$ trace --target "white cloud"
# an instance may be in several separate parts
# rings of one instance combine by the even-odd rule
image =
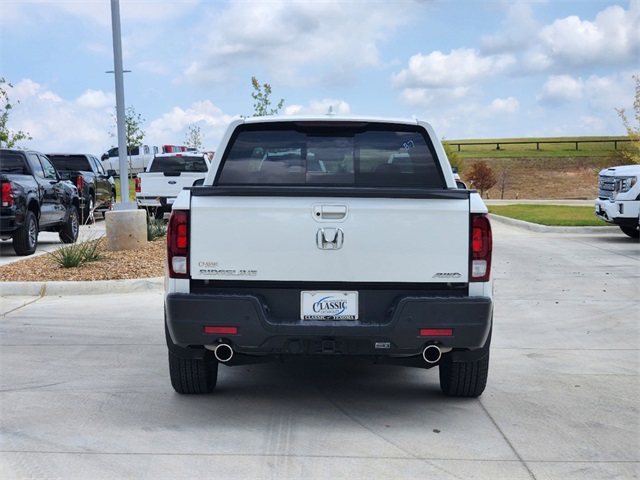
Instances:
[[[379,43],[386,41],[400,24],[409,21],[409,8],[399,9],[394,2],[376,2],[375,8],[365,2],[324,1],[320,2],[292,2],[284,0],[275,0],[267,2],[254,2],[249,9],[246,2],[234,1],[220,14],[211,13],[200,27],[200,33],[203,39],[194,55],[197,59],[192,62],[185,74],[197,81],[221,80],[230,67],[239,65],[260,66],[268,71],[269,80],[288,85],[315,84],[338,84],[349,80],[359,68],[380,65]]]
[[[596,135],[603,131],[606,126],[606,122],[602,118],[598,117],[590,116],[582,116],[578,119],[578,123],[583,132],[591,132]]]
[[[110,2],[103,0],[84,0],[80,1],[58,0],[21,0],[17,1],[3,1],[0,23],[19,21],[54,22],[56,11],[60,11],[72,16],[84,19],[88,19],[101,26],[111,26],[112,19]],[[180,2],[170,2],[159,0],[119,0],[121,23],[129,21],[141,24],[156,25],[160,22],[178,18],[200,4],[200,0],[180,0]]]
[[[507,5],[507,14],[505,19],[502,23],[506,26],[504,31],[496,34],[482,36],[480,40],[480,48],[483,53],[488,54],[511,52],[528,48],[532,39],[536,34],[540,28],[539,23],[533,19],[532,5],[528,2],[518,1]]]
[[[605,112],[609,114],[616,108],[621,108],[632,105],[634,88],[633,74],[637,75],[640,71],[631,71],[607,76],[592,75],[585,79],[568,75],[562,75],[550,76],[542,88],[542,92],[536,96],[536,100],[543,106],[553,106],[557,107],[572,102],[595,112]]]
[[[581,78],[575,79],[569,75],[559,75],[557,76],[551,76],[543,86],[541,94],[536,97],[540,103],[548,105],[556,105],[572,101],[578,100],[582,99],[584,86]]]
[[[491,126],[498,120],[504,125],[506,119],[508,124],[513,124],[520,116],[521,104],[514,96],[505,98],[495,98],[490,103],[472,102],[462,102],[440,110],[430,110],[429,119],[436,128],[439,135],[444,135],[447,139],[495,137],[507,137],[508,133],[496,134],[489,134],[493,131]]]
[[[456,87],[454,88],[409,88],[403,89],[400,96],[403,102],[409,105],[425,107],[437,105],[442,105],[460,100],[467,96],[469,89],[468,87]]]
[[[514,97],[509,97],[504,99],[500,98],[493,100],[486,110],[488,116],[492,117],[498,115],[510,114],[515,113],[519,111],[520,107],[519,101]]]
[[[29,79],[22,79],[9,93],[12,101],[16,102],[9,118],[9,127],[13,130],[21,130],[31,135],[33,139],[19,146],[27,146],[45,152],[58,152],[79,151],[91,153],[98,153],[107,146],[111,119],[105,108],[110,97],[114,104],[112,96],[103,92],[88,91],[75,100],[66,100],[43,86]]]
[[[152,121],[146,131],[145,142],[152,145],[173,144],[183,144],[189,125],[198,124],[204,137],[204,144],[209,148],[214,148],[229,123],[236,117],[225,114],[217,107],[209,101],[195,102],[188,108],[175,107],[157,119]]]
[[[582,20],[577,16],[571,16],[557,20],[552,24],[543,28],[538,36],[541,46],[554,63],[577,66],[582,65],[626,63],[638,59],[640,48],[638,37],[640,18],[638,2],[632,2],[628,11],[617,5],[607,8],[598,14],[594,21]]]
[[[284,115],[303,115],[326,114],[331,110],[334,114],[341,115],[347,115],[351,113],[351,109],[349,104],[343,100],[331,99],[325,99],[321,100],[311,100],[308,106],[294,105],[287,106],[284,110]]]
[[[115,108],[116,102],[115,95],[111,93],[107,93],[102,91],[98,91],[89,89],[76,100],[78,106],[86,108]]]
[[[452,50],[450,54],[444,54],[438,50],[427,55],[417,54],[411,57],[407,68],[392,77],[392,85],[396,87],[448,88],[468,85],[488,78],[506,73],[516,60],[512,55],[497,55],[483,56],[473,49],[460,48],[460,49]]]

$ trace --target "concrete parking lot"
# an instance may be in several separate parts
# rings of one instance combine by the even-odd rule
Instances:
[[[53,251],[65,245],[60,241],[59,234],[54,232],[40,232],[38,236],[38,243],[35,254],[38,255]],[[79,234],[78,241],[96,239],[106,234],[105,222],[101,214],[97,214],[95,223],[90,225],[81,225]],[[16,255],[13,247],[12,240],[0,241],[0,266],[6,264],[24,259],[26,257]]]
[[[5,296],[0,299],[0,478],[84,478],[355,479],[424,478],[447,479],[626,479],[640,476],[639,347],[640,245],[617,231],[596,234],[540,233],[494,222],[495,326],[488,388],[479,399],[448,399],[439,392],[437,369],[425,370],[373,365],[365,361],[327,358],[232,368],[221,366],[217,392],[204,396],[180,396],[170,387],[163,333],[162,291],[89,295]]]

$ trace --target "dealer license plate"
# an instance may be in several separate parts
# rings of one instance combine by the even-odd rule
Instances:
[[[346,292],[324,291],[303,291],[301,294],[301,320],[358,320],[358,291]]]

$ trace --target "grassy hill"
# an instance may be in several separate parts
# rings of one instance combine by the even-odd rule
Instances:
[[[461,143],[459,155],[462,161],[461,178],[468,183],[464,173],[469,171],[469,166],[477,161],[485,161],[495,172],[498,182],[488,193],[488,198],[497,199],[595,199],[598,189],[598,172],[603,169],[623,163],[614,150],[614,141],[628,139],[628,137],[564,137],[554,138],[498,139],[470,140],[445,140],[457,151],[457,143]],[[629,148],[629,142],[618,142],[618,151],[622,148]],[[507,143],[516,141],[527,142],[520,144]],[[483,143],[483,145],[471,145],[475,143]],[[551,141],[555,143],[543,143]]]

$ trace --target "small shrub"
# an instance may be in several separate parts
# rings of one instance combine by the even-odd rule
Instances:
[[[98,261],[105,259],[105,255],[101,252],[101,247],[104,241],[104,236],[102,236],[97,239],[84,242],[85,249],[84,250],[85,262],[89,262]]]
[[[85,263],[102,260],[106,257],[100,252],[100,247],[105,237],[101,237],[95,240],[91,240],[84,242],[65,245],[52,252],[48,253],[56,264],[63,268],[75,268],[79,267]]]
[[[159,219],[149,216],[147,223],[147,241],[153,241],[166,235],[167,231],[167,226],[163,219]]]

